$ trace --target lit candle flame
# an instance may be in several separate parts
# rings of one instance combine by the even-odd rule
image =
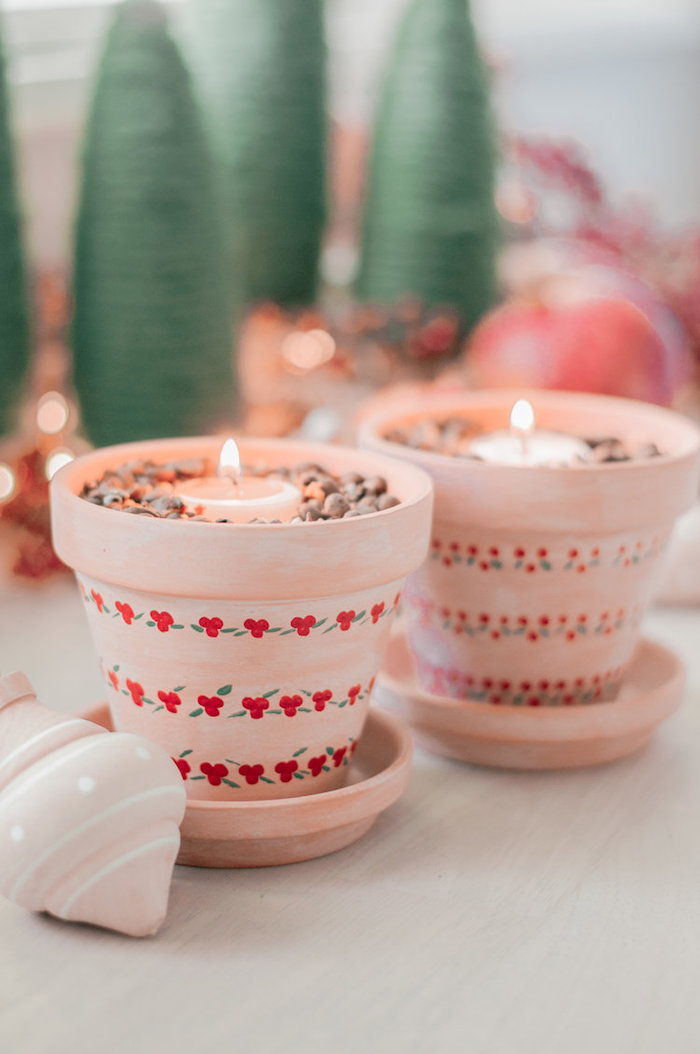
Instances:
[[[238,486],[241,476],[241,463],[239,449],[234,439],[230,438],[224,442],[221,450],[217,470],[217,476],[220,478],[230,478],[234,486]]]
[[[533,408],[529,401],[525,399],[518,399],[512,408],[510,418],[510,425],[513,430],[522,434],[523,437],[530,434],[534,430],[535,422],[535,417]]]

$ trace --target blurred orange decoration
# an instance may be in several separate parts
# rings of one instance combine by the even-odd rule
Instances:
[[[41,579],[56,571],[66,570],[53,552],[50,539],[49,480],[60,467],[88,446],[74,434],[78,419],[75,406],[65,393],[68,357],[63,337],[68,317],[68,299],[63,279],[50,272],[39,279],[35,287],[36,305],[35,331],[37,352],[29,385],[30,395],[21,409],[19,430],[16,435],[3,441],[0,447],[0,558],[14,574],[22,578]]]

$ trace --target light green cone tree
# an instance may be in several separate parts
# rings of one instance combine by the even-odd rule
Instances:
[[[12,430],[30,355],[30,328],[25,266],[22,247],[21,228],[16,190],[12,138],[10,132],[8,94],[3,47],[0,40],[0,436]]]
[[[496,289],[497,216],[494,203],[495,153],[487,74],[478,49],[467,0],[412,0],[401,25],[380,97],[370,158],[357,291],[359,298],[379,303],[392,303],[406,295],[416,295],[426,306],[449,305],[458,310],[464,327],[469,329],[494,300]]]
[[[169,32],[161,8],[151,0],[129,0],[117,9],[101,59],[84,144],[82,192],[77,219],[74,285],[74,379],[87,432],[95,444],[174,434],[197,434],[234,415],[235,393],[232,368],[229,269],[215,168],[187,69]]]
[[[325,218],[325,53],[322,0],[190,0],[185,15],[184,36],[222,170],[230,224],[234,290],[246,302],[267,298],[285,306],[303,305],[314,301],[321,241]]]

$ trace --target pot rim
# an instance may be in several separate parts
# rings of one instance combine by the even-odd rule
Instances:
[[[676,462],[696,453],[700,448],[700,428],[689,419],[670,409],[642,401],[594,393],[540,389],[483,389],[476,391],[438,391],[424,394],[404,404],[401,409],[389,406],[374,413],[361,424],[357,434],[360,442],[385,455],[399,457],[398,451],[409,451],[412,461],[429,471],[431,466],[462,465],[468,464],[470,471],[503,473],[514,471],[511,465],[458,458],[436,452],[423,450],[387,440],[383,433],[390,427],[420,419],[434,417],[440,412],[498,409],[511,406],[519,399],[527,398],[535,410],[568,409],[572,412],[601,410],[608,414],[618,413],[627,421],[638,420],[661,424],[665,431],[674,432],[678,438],[678,449],[661,453],[651,458],[607,463],[584,463],[575,467],[557,466],[518,465],[516,471],[530,474],[567,475],[572,472],[589,474],[598,472],[623,474],[641,468]],[[501,427],[507,427],[507,417]]]
[[[327,465],[331,471],[352,469],[385,476],[401,504],[366,516],[307,524],[221,524],[131,516],[87,502],[79,493],[84,483],[98,477],[105,469],[142,456],[164,461],[202,457],[215,459],[224,437],[209,436],[150,440],[101,448],[81,456],[59,470],[50,483],[53,544],[60,558],[77,571],[107,583],[165,594],[235,599],[276,600],[331,596],[403,578],[420,565],[428,548],[433,482],[421,468],[372,451],[286,439],[260,439],[246,436],[236,437],[244,459],[278,455],[281,462],[315,461]],[[263,571],[272,569],[275,584],[263,581]],[[181,561],[173,572],[173,558]]]

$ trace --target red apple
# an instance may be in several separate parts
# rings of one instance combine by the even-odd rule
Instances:
[[[546,300],[509,302],[489,313],[476,328],[467,347],[467,364],[473,382],[477,387],[544,388],[586,391],[624,396],[669,405],[674,393],[674,367],[663,339],[642,311],[630,302],[613,296],[562,296],[563,285]]]

